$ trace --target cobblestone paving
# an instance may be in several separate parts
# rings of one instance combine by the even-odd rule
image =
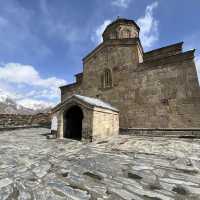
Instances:
[[[46,129],[27,129],[23,130],[0,132],[0,200],[6,199],[10,199],[26,200],[30,199],[45,200],[61,200],[65,199],[70,200],[101,200],[105,199],[110,200],[171,200],[173,199],[182,200],[195,200],[200,199],[200,140],[182,139],[152,138],[125,136],[119,136],[110,140],[106,140],[88,144],[70,140],[60,140],[46,139],[45,134],[50,131]]]

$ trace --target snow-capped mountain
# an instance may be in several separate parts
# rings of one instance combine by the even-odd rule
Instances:
[[[44,101],[36,101],[29,99],[19,101],[15,101],[14,98],[11,97],[11,95],[7,93],[0,89],[0,113],[13,114],[33,114],[40,113],[49,112],[50,110],[53,106],[53,104],[42,102]]]

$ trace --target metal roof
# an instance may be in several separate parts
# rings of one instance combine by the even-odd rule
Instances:
[[[99,99],[85,96],[79,95],[75,94],[77,95],[73,95],[72,97],[76,97],[78,99],[82,100],[82,101],[87,103],[93,106],[104,108],[118,112],[119,112],[119,110],[112,106],[110,104],[103,101]]]
[[[110,105],[110,104],[103,101],[99,99],[85,96],[80,95],[76,94],[73,95],[64,101],[60,103],[52,109],[52,112],[54,112],[58,110],[62,107],[63,107],[65,103],[69,102],[74,99],[76,99],[83,102],[84,103],[89,104],[89,105],[94,107],[98,107],[111,110],[117,112],[118,112],[120,111],[116,108]]]

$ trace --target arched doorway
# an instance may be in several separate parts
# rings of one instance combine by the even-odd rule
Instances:
[[[64,137],[66,138],[70,138],[78,140],[81,140],[82,136],[82,126],[83,114],[82,109],[78,106],[73,106],[67,110],[64,114]]]

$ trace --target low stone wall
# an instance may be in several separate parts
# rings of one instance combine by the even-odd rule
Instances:
[[[0,128],[12,128],[17,127],[33,127],[31,126],[39,127],[37,126],[44,127],[50,127],[51,121],[51,114],[47,113],[47,114],[42,113],[40,114],[32,115],[28,115],[10,114],[0,114]]]
[[[164,136],[175,137],[189,137],[200,138],[200,128],[183,129],[179,128],[159,128],[155,129],[143,128],[130,128],[126,129],[124,128],[120,128],[120,134],[122,135],[126,135],[149,136],[156,136],[160,137]]]

